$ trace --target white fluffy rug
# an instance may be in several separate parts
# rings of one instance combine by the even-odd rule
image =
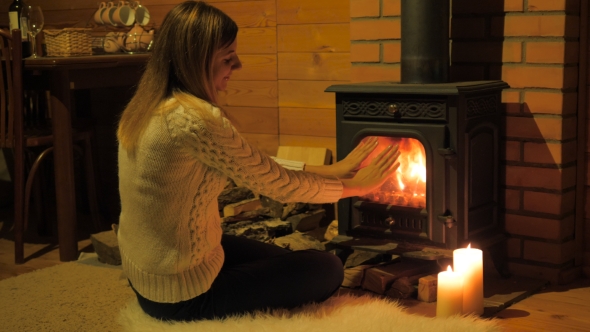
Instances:
[[[501,327],[493,320],[485,320],[474,317],[468,317],[432,318],[405,313],[397,303],[386,299],[367,295],[357,296],[347,294],[333,297],[321,304],[308,305],[296,310],[277,310],[270,312],[229,318],[222,320],[198,321],[186,323],[182,322],[171,323],[157,320],[143,313],[136,299],[129,302],[127,306],[121,310],[118,321],[126,332],[182,332],[186,331],[215,332],[307,332],[322,331],[355,332],[368,331],[372,332],[387,331],[419,332],[430,331],[441,332],[445,331],[454,332],[462,331],[475,332],[483,332],[502,331]]]

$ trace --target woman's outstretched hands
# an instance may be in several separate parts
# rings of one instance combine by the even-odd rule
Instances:
[[[331,173],[338,178],[343,179],[353,178],[359,169],[361,164],[378,145],[378,141],[377,137],[370,137],[369,139],[361,141],[344,159],[329,166],[332,168]]]
[[[329,165],[313,166],[315,165],[306,165],[304,170],[314,173],[326,176],[334,176],[340,179],[349,179],[355,176],[364,160],[369,156],[378,145],[378,141],[377,137],[370,137],[369,139],[361,141],[344,159],[333,164]]]
[[[389,146],[384,150],[375,158],[371,161],[369,165],[361,169],[350,179],[342,179],[343,187],[343,193],[342,198],[354,196],[362,196],[371,192],[380,187],[399,166],[399,162],[397,160],[400,154],[397,145],[395,146]]]

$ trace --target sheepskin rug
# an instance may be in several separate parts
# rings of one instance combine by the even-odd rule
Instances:
[[[322,331],[353,332],[368,331],[372,332],[389,331],[417,332],[432,331],[441,332],[445,331],[454,332],[464,331],[473,332],[493,332],[503,330],[495,320],[485,320],[474,316],[463,317],[457,316],[446,318],[433,318],[405,313],[403,308],[395,301],[368,295],[354,295],[347,294],[335,296],[320,304],[310,304],[294,310],[277,310],[227,318],[222,320],[208,320],[189,322],[166,322],[155,319],[145,314],[140,307],[136,299],[132,300],[120,312],[118,320],[125,332],[183,332],[187,331],[210,332],[308,332]]]

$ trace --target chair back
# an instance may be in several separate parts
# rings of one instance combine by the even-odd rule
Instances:
[[[21,40],[21,31],[17,29],[10,31],[0,29],[0,56],[2,60],[0,67],[0,98],[0,148],[12,148],[18,151],[22,151],[24,142],[23,123],[23,103],[24,99],[23,88],[23,66]]]
[[[0,71],[0,146],[3,150],[12,149],[13,153],[13,171],[11,175],[14,187],[13,195],[14,199],[15,256],[15,261],[18,265],[23,262],[24,252],[23,244],[25,193],[25,162],[24,151],[25,143],[23,123],[23,68],[21,36],[21,32],[18,28],[10,32],[0,29],[0,54],[1,58]]]

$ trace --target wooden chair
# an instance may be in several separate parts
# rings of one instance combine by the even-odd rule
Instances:
[[[25,106],[25,94],[23,82],[23,64],[21,42],[21,31],[16,29],[11,32],[0,29],[0,54],[2,61],[0,68],[0,148],[11,156],[7,161],[14,187],[14,228],[15,250],[15,264],[24,264],[24,233],[27,227],[29,214],[29,203],[36,175],[42,162],[53,150],[53,138],[50,126],[43,128],[31,124],[28,118],[31,108]],[[88,130],[78,131],[74,130],[73,141],[82,143],[83,150],[89,208],[93,223],[97,231],[101,230],[91,145],[92,131]],[[47,101],[47,111],[50,112],[50,103]],[[50,100],[44,96],[38,100]],[[28,166],[26,160],[31,160]]]

